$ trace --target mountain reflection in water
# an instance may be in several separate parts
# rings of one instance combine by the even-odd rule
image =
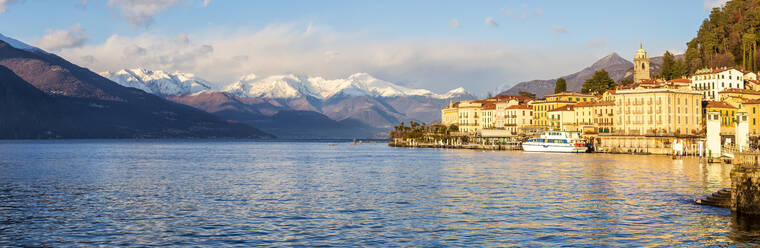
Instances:
[[[729,185],[730,165],[702,164],[696,159],[673,160],[664,156],[593,154],[547,154],[537,153],[391,148],[381,144],[353,146],[344,143],[332,147],[328,143],[211,141],[7,141],[0,144],[0,245],[57,246],[103,245],[108,246],[148,246],[153,245],[204,246],[254,245],[277,246],[501,246],[510,244],[532,246],[648,246],[662,244],[681,246],[722,245],[759,243],[760,227],[756,219],[732,216],[730,210],[693,204],[695,200]]]

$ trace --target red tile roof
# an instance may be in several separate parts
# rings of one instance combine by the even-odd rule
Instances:
[[[590,107],[594,105],[596,103],[594,102],[581,102],[576,104],[575,103],[575,107]]]
[[[706,107],[704,108],[724,108],[735,109],[737,108],[727,103],[719,101],[708,101]]]
[[[672,79],[667,81],[667,82],[672,83],[691,83],[691,80],[682,78],[678,78],[676,79]]]
[[[742,104],[760,104],[760,99],[753,99],[751,100],[746,101]]]
[[[505,109],[532,109],[532,107],[528,105],[512,105],[514,106],[510,106]]]

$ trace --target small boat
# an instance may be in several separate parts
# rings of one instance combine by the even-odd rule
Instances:
[[[572,131],[546,131],[538,138],[530,139],[527,141],[522,143],[523,150],[527,152],[547,152],[570,153],[581,153],[586,152],[588,148],[584,140],[580,136],[580,132]]]

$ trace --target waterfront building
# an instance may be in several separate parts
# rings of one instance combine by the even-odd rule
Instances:
[[[478,130],[488,129],[492,129],[494,128],[496,107],[495,103],[487,102],[483,103],[482,104],[479,113],[480,118],[479,125],[480,125]]]
[[[449,105],[446,106],[441,109],[441,123],[446,126],[449,126],[453,124],[458,126],[459,122],[458,109],[459,102],[454,103],[453,101],[450,101]]]
[[[497,128],[501,129],[504,127],[505,117],[504,110],[509,107],[515,105],[528,103],[532,98],[521,96],[514,96],[500,95],[494,97],[478,100],[466,100],[458,102],[449,101],[449,104],[441,109],[441,124],[446,126],[455,125],[459,126],[461,132],[469,133],[476,132],[482,129],[490,129]]]
[[[749,130],[749,134],[756,135],[760,134],[760,99],[755,99],[753,100],[748,100],[742,104],[739,111],[747,113]]]
[[[574,119],[570,129],[570,131],[581,131],[587,133],[595,130],[593,120],[594,106],[597,102],[583,102],[575,104],[573,107],[574,113]]]
[[[664,88],[640,88],[617,90],[615,99],[614,124],[613,128],[615,132],[630,135],[643,135],[696,134],[700,132],[702,115],[702,94],[682,89]]]
[[[640,49],[637,50],[634,59],[634,77],[633,79],[634,83],[650,79],[650,63],[645,50],[643,49],[643,45],[640,45]]]
[[[577,126],[575,122],[576,121],[575,116],[574,105],[570,104],[569,105],[565,105],[552,110],[549,110],[548,113],[549,128],[556,130],[569,131],[578,131]]]
[[[696,71],[695,74],[690,77],[691,81],[691,86],[693,90],[698,91],[702,94],[704,99],[717,101],[721,99],[720,94],[723,91],[727,89],[744,89],[744,73],[736,69],[723,67],[719,69],[701,69]]]
[[[464,101],[460,101],[457,107],[458,123],[459,131],[465,133],[473,133],[479,131],[480,127],[479,123],[480,119],[479,111],[482,106],[482,102],[477,100],[466,100]]]
[[[505,119],[504,128],[509,131],[513,134],[518,134],[522,133],[525,128],[533,126],[533,108],[529,105],[513,105],[505,109]]]
[[[732,135],[735,133],[734,120],[734,116],[739,109],[725,102],[717,101],[706,101],[704,109],[705,113],[714,112],[719,113],[720,117],[720,135]]]
[[[593,116],[593,120],[592,127],[596,129],[596,133],[610,133],[614,132],[614,117],[615,103],[613,99],[608,101],[600,101],[593,103],[592,108]]]
[[[555,94],[547,95],[544,100],[537,100],[532,102],[534,117],[534,125],[544,127],[551,127],[551,122],[549,119],[548,112],[557,108],[581,102],[590,102],[596,100],[595,96],[588,94],[584,94],[573,92],[563,92]]]
[[[518,105],[522,102],[517,99],[502,99],[494,103],[495,107],[493,121],[493,128],[503,129],[505,126],[507,117],[506,114],[506,108],[513,106]]]

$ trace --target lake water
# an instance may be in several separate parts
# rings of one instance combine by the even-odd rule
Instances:
[[[181,246],[380,246],[639,246],[662,245],[678,246],[743,245],[760,240],[760,229],[754,221],[733,217],[729,210],[693,204],[694,200],[729,185],[730,166],[722,165],[705,165],[694,159],[674,160],[661,156],[590,154],[541,154],[535,153],[393,148],[380,144],[351,145],[345,142],[333,147],[325,143],[219,141],[1,141],[0,146],[0,246],[149,246],[158,245]]]

